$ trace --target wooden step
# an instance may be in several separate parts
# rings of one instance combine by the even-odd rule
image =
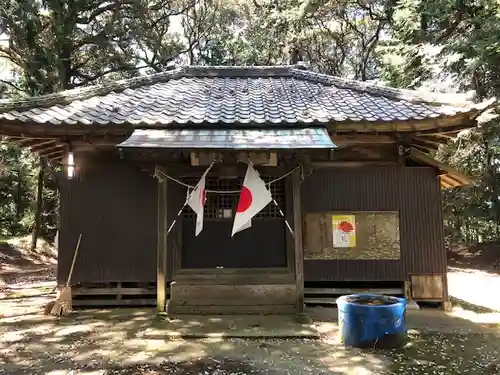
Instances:
[[[98,300],[90,299],[73,299],[71,304],[75,307],[92,307],[111,306],[115,306],[117,307],[122,306],[126,306],[130,307],[134,306],[156,306],[156,299],[120,299],[122,300],[114,299],[96,299]]]
[[[177,283],[171,283],[171,300],[176,306],[185,305],[189,306],[216,305],[258,306],[273,305],[291,305],[295,304],[296,298],[296,284],[252,285],[208,285]]]
[[[296,305],[272,305],[252,306],[248,305],[244,306],[234,305],[206,305],[202,306],[188,305],[177,305],[170,300],[168,307],[168,313],[175,315],[204,315],[202,314],[211,315],[263,315],[286,314],[292,314],[296,313]]]
[[[303,292],[307,295],[333,295],[338,296],[352,294],[359,294],[364,293],[371,294],[394,295],[403,295],[404,293],[403,288],[308,288],[306,287]]]
[[[405,294],[403,288],[305,288],[305,304],[312,305],[336,306],[337,305],[336,301],[338,297],[351,294],[376,294],[394,296],[401,296]]]
[[[329,305],[336,306],[336,298],[305,298],[304,301],[305,304],[316,305]]]

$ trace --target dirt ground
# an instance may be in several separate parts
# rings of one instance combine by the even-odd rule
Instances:
[[[464,306],[449,313],[433,310],[408,311],[409,340],[404,348],[392,350],[373,349],[363,350],[343,347],[338,338],[337,310],[328,308],[315,308],[307,311],[322,335],[320,340],[300,339],[270,339],[266,340],[224,339],[217,338],[193,340],[148,338],[146,333],[155,319],[154,311],[150,309],[81,310],[69,317],[59,318],[42,315],[43,306],[53,298],[54,271],[50,261],[42,270],[36,270],[41,264],[35,263],[28,273],[21,273],[13,267],[0,272],[0,342],[0,374],[99,375],[111,374],[132,375],[139,374],[158,375],[163,374],[186,375],[265,375],[340,374],[344,375],[393,374],[421,375],[426,374],[500,374],[500,317],[487,306],[483,297],[472,300],[477,294],[474,289],[494,282],[492,277],[471,278],[475,273],[464,268],[451,270],[450,291]]]
[[[497,241],[482,243],[469,246],[461,245],[457,245],[447,251],[448,259],[448,265],[454,268],[468,270],[479,270],[483,272],[487,272],[493,274],[500,274],[500,240]]]
[[[52,375],[73,374],[143,374],[156,375],[165,374],[188,375],[246,375],[354,374],[499,374],[500,333],[494,325],[480,324],[436,310],[408,311],[409,342],[404,348],[396,350],[366,349],[345,349],[338,340],[337,310],[327,308],[309,309],[308,313],[322,334],[321,340],[298,339],[286,340],[205,339],[201,340],[163,339],[147,339],[144,334],[155,318],[153,309],[81,310],[69,317],[59,318],[42,315],[43,305],[54,297],[45,290],[51,287],[50,281],[32,281],[33,275],[24,283],[21,276],[9,285],[10,296],[0,300],[0,311],[3,315],[0,324],[0,374],[48,374]]]
[[[25,237],[21,237],[6,239],[0,239],[0,282],[8,275],[12,275],[21,274],[27,272],[35,272],[41,269],[54,267],[57,263],[57,252],[53,245],[43,239],[38,239],[36,249],[31,250],[31,235]]]

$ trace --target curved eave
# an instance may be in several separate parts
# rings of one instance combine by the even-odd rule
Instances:
[[[476,126],[476,122],[473,118],[477,115],[478,111],[473,111],[450,116],[441,116],[434,118],[406,120],[371,121],[363,120],[323,121],[307,120],[256,122],[194,122],[138,122],[134,123],[128,122],[108,122],[101,120],[90,122],[56,123],[0,119],[0,134],[16,136],[24,134],[28,136],[38,134],[66,135],[87,133],[88,134],[131,131],[135,129],[162,129],[166,128],[177,129],[185,128],[194,129],[242,129],[279,127],[284,128],[315,127],[320,126],[325,127],[332,133],[353,134],[398,133],[411,132],[413,136],[425,139],[443,135],[448,138],[463,130],[472,128]],[[440,143],[445,143],[442,139]]]
[[[67,150],[67,144],[57,138],[48,138],[50,137],[40,138],[7,136],[3,136],[3,140],[24,150],[34,153],[39,157],[57,163],[61,162]]]
[[[437,169],[439,176],[440,181],[440,185],[442,189],[449,189],[464,186],[469,186],[474,184],[474,180],[470,177],[447,165],[436,160],[430,156],[412,147],[409,158],[419,163],[426,165],[431,166]]]

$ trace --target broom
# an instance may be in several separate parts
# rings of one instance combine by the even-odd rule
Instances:
[[[54,302],[54,304],[50,312],[51,315],[58,316],[63,315],[67,315],[71,312],[72,308],[72,291],[70,285],[71,279],[80,245],[82,234],[80,234],[77,243],[68,277],[65,287],[62,287],[57,298]]]

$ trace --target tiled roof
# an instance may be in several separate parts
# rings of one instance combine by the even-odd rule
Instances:
[[[160,126],[198,124],[219,126],[223,124],[253,125],[276,124],[322,124],[346,121],[384,122],[389,121],[422,120],[480,111],[486,106],[468,103],[457,105],[444,103],[445,96],[427,97],[412,91],[389,88],[367,83],[343,79],[309,71],[299,66],[255,67],[206,67],[188,66],[149,76],[135,78],[104,85],[71,90],[55,94],[15,101],[0,101],[0,122],[10,121],[60,125],[70,124],[130,124],[134,126]]]

